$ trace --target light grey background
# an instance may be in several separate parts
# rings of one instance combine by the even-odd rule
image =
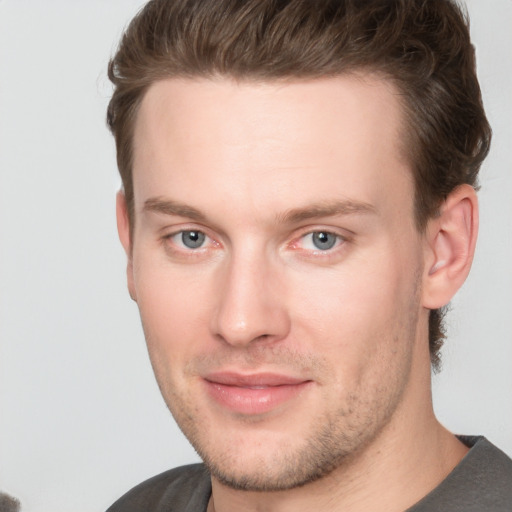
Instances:
[[[20,498],[24,512],[78,512],[101,511],[132,485],[164,469],[198,459],[171,419],[161,399],[150,368],[136,309],[126,293],[124,271],[125,259],[116,237],[113,199],[118,186],[113,142],[105,127],[104,114],[111,89],[104,70],[123,27],[143,2],[136,0],[31,0],[0,0],[0,488]],[[512,455],[512,64],[511,0],[468,0],[487,111],[495,132],[493,150],[482,171],[480,240],[472,275],[453,303],[449,341],[444,351],[444,371],[434,379],[436,411],[444,423],[457,433],[484,434]]]

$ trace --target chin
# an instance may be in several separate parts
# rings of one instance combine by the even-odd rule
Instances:
[[[343,465],[349,454],[356,448],[353,446],[347,447],[346,440],[333,438],[331,433],[325,431],[313,438],[300,443],[290,445],[285,442],[266,446],[250,456],[243,448],[235,449],[226,448],[224,452],[209,450],[205,450],[200,446],[195,446],[196,450],[203,460],[214,478],[224,485],[236,490],[259,492],[284,491],[304,486],[324,477]]]
[[[228,472],[210,464],[206,464],[212,475],[216,479],[222,484],[233,489],[237,490],[257,492],[271,492],[284,491],[304,486],[322,478],[338,467],[334,465],[329,471],[321,467],[317,467],[311,472],[306,472],[301,468],[294,467],[282,470],[276,474],[256,471],[252,472],[241,472],[237,474],[233,471]]]

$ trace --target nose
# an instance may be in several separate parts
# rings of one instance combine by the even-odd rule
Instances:
[[[286,304],[285,287],[278,270],[271,265],[264,256],[258,257],[253,254],[241,254],[232,256],[223,269],[218,282],[217,307],[212,319],[212,331],[214,336],[235,347],[243,347],[256,342],[272,343],[284,339],[288,334],[290,327],[290,318]]]

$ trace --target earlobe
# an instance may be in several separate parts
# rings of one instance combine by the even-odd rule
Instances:
[[[450,194],[441,206],[439,216],[430,220],[426,232],[425,272],[423,281],[423,307],[430,309],[437,309],[447,304],[464,282],[470,270],[474,254],[478,229],[478,202],[474,189],[468,185],[461,185]]]
[[[136,294],[134,284],[132,253],[131,233],[130,228],[130,221],[128,213],[128,209],[124,193],[122,190],[117,193],[116,200],[116,210],[117,226],[119,238],[127,256],[127,283],[130,296],[136,302]]]

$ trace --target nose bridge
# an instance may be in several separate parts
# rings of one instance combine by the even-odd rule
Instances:
[[[286,336],[289,328],[289,322],[283,290],[278,284],[278,272],[276,262],[269,258],[264,249],[248,245],[238,250],[233,251],[225,263],[223,271],[220,277],[217,307],[213,320],[212,328],[215,335],[231,345],[242,346],[259,340],[276,341]]]

